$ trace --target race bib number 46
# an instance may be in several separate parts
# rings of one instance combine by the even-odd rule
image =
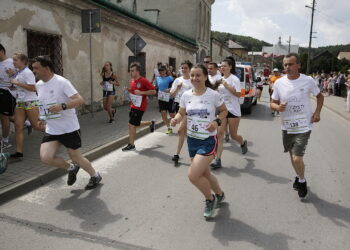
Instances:
[[[205,129],[207,128],[210,121],[208,118],[192,117],[188,116],[187,119],[187,136],[194,138],[203,140],[209,137],[210,136],[210,132],[207,130]]]

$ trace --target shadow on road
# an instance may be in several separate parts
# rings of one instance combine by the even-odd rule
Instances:
[[[73,195],[71,197],[62,199],[60,203],[56,208],[57,210],[69,212],[72,216],[79,218],[83,220],[80,225],[81,229],[85,231],[90,231],[97,232],[101,230],[105,225],[113,223],[122,218],[123,216],[119,214],[113,215],[109,210],[105,202],[98,198],[101,189],[103,184],[95,189],[90,191],[81,190],[72,190]],[[87,196],[80,198],[80,196],[87,193],[89,192]]]
[[[272,112],[269,106],[269,102],[262,101],[259,105],[259,103],[255,106],[252,109],[252,114],[243,116],[242,119],[251,120],[271,121],[272,121],[277,118],[275,117],[270,113]]]
[[[152,158],[157,158],[163,161],[168,164],[173,165],[174,165],[174,162],[170,159],[172,159],[173,155],[167,154],[157,150],[165,147],[163,146],[158,144],[158,145],[148,148],[143,149],[137,152],[141,155],[146,156]],[[190,164],[179,161],[179,166],[190,166]]]
[[[311,192],[310,188],[309,191],[309,198],[303,202],[306,202],[304,203],[312,204],[317,210],[320,215],[328,218],[335,224],[342,227],[347,227],[349,226],[344,223],[350,223],[350,208],[345,207],[337,204],[332,203],[322,199],[315,193]]]
[[[270,184],[275,183],[282,184],[286,184],[290,182],[291,181],[287,178],[274,175],[266,171],[261,169],[257,169],[254,163],[255,160],[248,158],[246,158],[247,162],[246,166],[243,169],[232,166],[222,168],[217,171],[214,173],[218,173],[222,172],[232,177],[238,177],[242,175],[240,174],[246,174],[260,178],[264,179],[265,180]]]
[[[231,213],[228,203],[223,203],[219,209],[217,216],[210,220],[215,223],[214,229],[212,235],[224,246],[228,246],[230,241],[244,241],[267,250],[276,249],[281,250],[288,249],[288,240],[294,240],[295,238],[289,236],[281,233],[275,233],[269,234],[262,232],[243,222],[239,220],[230,217]]]

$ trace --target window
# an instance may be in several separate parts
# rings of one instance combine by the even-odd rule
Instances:
[[[31,30],[27,30],[27,49],[28,53],[29,63],[36,57],[42,55],[46,55],[50,57],[54,65],[54,71],[56,74],[63,75],[62,51],[62,45],[61,36],[42,32]]]
[[[177,68],[176,67],[176,58],[169,57],[169,66],[172,66],[174,71],[176,72]]]
[[[129,56],[128,61],[128,72],[130,72],[130,64],[134,62],[136,62],[140,63],[141,67],[141,70],[140,75],[144,77],[146,77],[146,53],[142,52],[135,57],[136,56]]]

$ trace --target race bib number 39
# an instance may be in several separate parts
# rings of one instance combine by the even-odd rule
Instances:
[[[210,132],[207,130],[206,129],[210,121],[208,118],[192,117],[188,116],[187,119],[187,136],[194,138],[203,140],[209,137],[210,136]]]
[[[309,131],[309,123],[306,117],[300,117],[298,118],[288,119],[284,119],[283,122],[284,127],[287,129],[287,133],[304,133]]]

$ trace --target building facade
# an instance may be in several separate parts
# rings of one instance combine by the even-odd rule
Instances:
[[[286,55],[290,52],[291,53],[298,53],[299,51],[299,45],[283,44],[282,45],[281,38],[280,36],[279,39],[278,43],[273,45],[274,46],[263,46],[262,51],[264,53],[275,56],[282,56]]]
[[[56,72],[69,79],[83,97],[84,97],[87,109],[93,104],[95,110],[101,108],[102,93],[100,72],[105,61],[111,61],[115,72],[122,86],[117,88],[117,101],[120,105],[125,100],[122,87],[128,85],[130,78],[128,71],[128,66],[134,55],[126,46],[129,39],[137,32],[147,44],[137,57],[142,59],[146,77],[151,79],[154,67],[158,61],[165,63],[170,62],[174,63],[186,60],[194,61],[198,54],[198,46],[195,40],[180,34],[175,34],[170,30],[158,26],[131,13],[126,12],[108,1],[76,0],[28,0],[24,1],[18,0],[2,0],[0,16],[0,43],[4,45],[9,56],[16,52],[23,52],[31,58],[40,55],[49,55],[54,62]],[[82,33],[81,10],[86,9],[97,9],[101,9],[101,33],[91,33],[92,69],[92,82],[90,78],[90,46],[89,40],[90,34]]]
[[[133,13],[173,32],[184,36],[196,41],[198,48],[196,54],[196,62],[202,62],[204,57],[210,54],[210,43],[211,21],[211,7],[215,0],[175,0],[177,1],[161,0],[111,0],[109,1],[128,10]]]

